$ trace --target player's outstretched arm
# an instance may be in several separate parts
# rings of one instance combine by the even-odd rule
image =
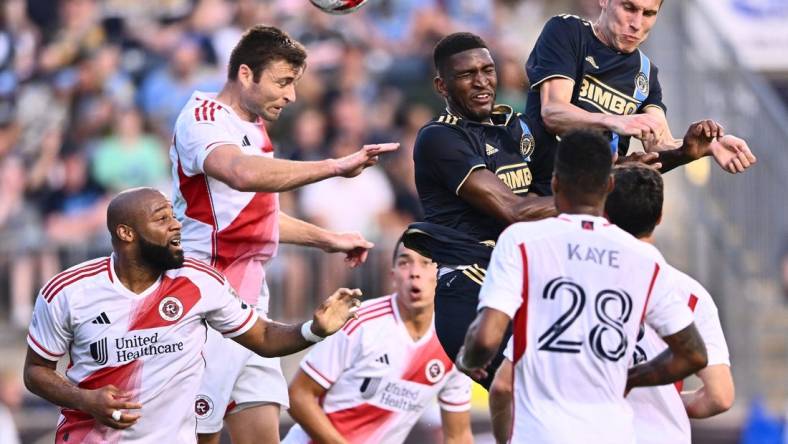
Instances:
[[[474,443],[471,427],[470,411],[458,412],[447,411],[442,409],[441,414],[443,441],[444,444],[470,444]]]
[[[128,412],[142,408],[142,404],[127,401],[131,395],[111,385],[94,390],[82,389],[73,384],[56,371],[57,362],[44,359],[28,347],[24,368],[24,384],[33,393],[59,406],[77,410],[91,415],[99,422],[112,428],[119,429],[124,429],[136,424],[141,414]],[[117,420],[112,417],[115,410],[121,410],[121,416]]]
[[[659,159],[662,165],[659,171],[663,173],[706,156],[712,156],[720,167],[726,171],[733,174],[744,171],[757,162],[757,158],[753,154],[745,141],[737,137],[725,134],[724,129],[720,124],[708,119],[692,123],[689,127],[679,147],[674,149],[660,152]]]
[[[648,142],[661,140],[664,136],[664,129],[657,119],[648,114],[618,115],[613,115],[601,113],[591,113],[571,104],[574,81],[564,78],[551,78],[540,85],[541,116],[547,129],[552,133],[560,136],[573,129],[589,129],[610,130],[622,136],[632,136]]]
[[[668,384],[680,380],[705,367],[708,359],[705,345],[694,323],[674,334],[663,338],[669,348],[653,359],[643,364],[630,368],[627,383],[627,393],[631,388],[643,386],[655,386]]]
[[[346,254],[345,260],[350,267],[354,268],[365,262],[370,248],[375,247],[373,243],[366,240],[359,232],[336,232],[330,231],[280,212],[279,217],[280,242],[317,248],[329,253],[341,252]]]
[[[456,364],[458,369],[478,381],[487,378],[487,373],[485,369],[498,350],[505,331],[511,319],[503,312],[486,306],[479,313],[466,334],[464,344],[457,355]]]
[[[513,404],[512,406],[513,383],[513,376],[512,378],[513,367],[512,362],[508,359],[504,359],[496,372],[495,376],[489,391],[489,407],[493,432],[497,444],[507,444],[511,433]]]
[[[303,371],[299,369],[290,384],[289,391],[290,407],[288,411],[291,416],[315,442],[330,444],[346,444],[347,442],[331,423],[320,405],[320,400],[325,394],[327,390],[316,382]]]
[[[377,163],[380,155],[398,149],[399,143],[384,143],[386,144],[365,145],[356,153],[337,159],[329,159],[318,161],[295,161],[243,154],[237,145],[223,145],[216,148],[206,157],[203,167],[206,174],[223,182],[232,188],[241,191],[266,192],[280,192],[290,190],[334,176],[351,177],[358,175],[364,169]]]
[[[458,196],[483,213],[493,217],[508,224],[523,221],[542,219],[556,214],[553,197],[529,196],[522,197],[515,194],[490,170],[484,168],[480,168],[473,171],[459,189]]]
[[[356,316],[355,311],[360,305],[361,290],[356,289],[340,288],[325,300],[314,312],[313,320],[306,323],[293,325],[280,323],[270,320],[258,319],[254,326],[246,332],[233,338],[238,343],[258,354],[265,357],[274,357],[292,354],[308,347],[339,330],[349,320]]]
[[[689,417],[697,419],[710,417],[724,412],[728,410],[732,407],[735,397],[735,391],[733,378],[729,366],[725,364],[711,365],[699,371],[697,374],[703,383],[702,387],[694,391],[681,392],[681,397]]]

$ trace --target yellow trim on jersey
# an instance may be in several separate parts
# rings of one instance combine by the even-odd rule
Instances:
[[[564,78],[570,80],[574,83],[576,83],[576,79],[560,74],[555,74],[547,77],[534,84],[531,85],[530,89],[533,90],[537,89],[536,87],[540,85],[542,83],[548,80],[555,78]]]
[[[459,191],[460,189],[468,178],[471,173],[477,169],[481,168],[485,168],[487,166],[484,164],[476,164],[471,167],[465,176],[462,180],[458,185],[455,191],[455,195],[459,196]]]
[[[649,104],[645,106],[640,110],[643,111],[649,107],[653,107],[660,110],[664,113],[665,113],[665,109],[662,107],[658,105],[654,104]]]
[[[603,113],[606,114],[612,115],[613,114],[609,111],[603,108],[598,104],[597,103],[582,97],[578,97],[578,101],[582,101],[590,104],[593,105],[599,110]]]
[[[471,280],[479,285],[483,285],[483,278],[481,281],[480,279],[469,272],[469,269],[466,269],[462,271],[463,274]]]

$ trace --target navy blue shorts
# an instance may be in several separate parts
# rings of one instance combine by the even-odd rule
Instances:
[[[452,361],[456,361],[456,356],[464,341],[466,333],[470,325],[476,317],[480,285],[458,270],[445,274],[438,279],[435,300],[435,327],[438,338],[446,353]],[[511,334],[511,322],[505,334],[498,352],[487,369],[488,377],[485,381],[477,381],[488,390],[496,371],[503,359],[503,351]]]

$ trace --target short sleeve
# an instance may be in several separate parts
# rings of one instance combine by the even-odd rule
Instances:
[[[510,361],[513,361],[513,336],[510,336],[508,340],[505,348],[503,352],[503,357]]]
[[[322,387],[327,390],[336,382],[344,371],[349,368],[352,362],[353,348],[351,343],[353,339],[344,332],[340,331],[320,342],[314,345],[302,362],[300,366],[303,371]]]
[[[526,63],[526,70],[532,89],[537,89],[540,84],[546,80],[556,77],[562,77],[575,81],[578,69],[578,61],[580,49],[580,34],[577,27],[582,25],[579,18],[572,16],[555,16],[546,23]]]
[[[719,364],[730,365],[729,353],[727,343],[721,325],[717,308],[710,296],[706,293],[705,295],[691,295],[699,298],[694,312],[695,324],[706,346],[708,358],[708,365],[717,365]]]
[[[693,315],[688,306],[685,299],[681,297],[682,291],[671,284],[668,284],[669,279],[665,276],[666,272],[662,271],[657,276],[652,293],[647,302],[645,320],[648,325],[655,330],[660,337],[665,337],[676,333],[685,328],[693,322]]]
[[[57,361],[66,354],[73,339],[73,332],[71,327],[70,312],[66,295],[61,293],[48,302],[41,294],[37,298],[27,338],[28,345],[39,355],[45,359],[52,361]]]
[[[187,176],[191,176],[204,173],[203,165],[208,155],[216,148],[223,145],[238,145],[233,136],[221,122],[217,121],[185,122],[187,123],[178,122],[178,129],[175,135],[175,147],[182,169]]]
[[[448,412],[462,412],[469,411],[471,407],[471,389],[472,381],[468,376],[460,372],[455,367],[447,377],[448,379],[446,383],[441,389],[438,394],[438,402],[441,409]]]
[[[520,247],[514,237],[514,232],[511,226],[501,234],[493,251],[491,261],[484,282],[480,291],[478,309],[489,307],[504,312],[512,319],[522,303],[523,278],[525,262],[523,258],[524,246]]]
[[[209,325],[227,338],[232,338],[241,335],[250,329],[256,322],[258,317],[254,309],[240,299],[226,280],[221,288],[214,297],[218,298],[214,307],[206,313],[206,319]]]
[[[658,77],[658,70],[657,66],[652,64],[649,86],[649,95],[643,103],[640,109],[644,109],[649,106],[655,106],[660,108],[667,113],[667,109],[663,101],[661,86]]]
[[[415,143],[414,152],[417,180],[424,175],[429,176],[430,180],[436,180],[457,195],[460,189],[471,172],[477,169],[486,167],[484,159],[474,149],[469,139],[460,130],[437,124],[426,126],[420,133]]]

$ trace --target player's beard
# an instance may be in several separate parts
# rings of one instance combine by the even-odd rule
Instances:
[[[145,239],[141,234],[139,237],[139,247],[142,260],[156,270],[163,271],[181,267],[185,261],[183,250],[175,252],[170,250],[169,244],[162,245],[158,245]]]

